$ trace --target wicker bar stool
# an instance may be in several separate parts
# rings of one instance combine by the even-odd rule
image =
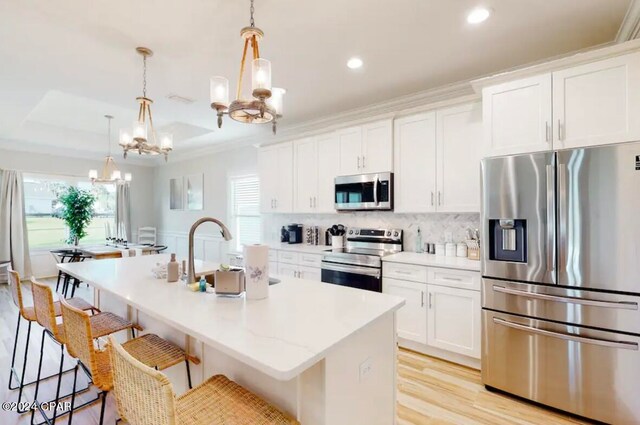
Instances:
[[[103,423],[106,398],[113,385],[110,357],[107,349],[100,350],[96,349],[93,343],[94,338],[89,315],[83,311],[72,306],[62,300],[63,323],[66,335],[68,335],[67,348],[70,354],[78,360],[74,373],[74,380],[69,421],[70,425],[73,417],[77,373],[79,366],[91,376],[93,384],[100,390],[99,396],[102,400],[100,419],[100,424]],[[153,334],[148,334],[126,342],[122,346],[128,353],[139,361],[156,370],[170,367],[184,361],[187,365],[187,372],[190,376],[188,365],[190,359],[199,364],[199,360],[188,357],[180,347]],[[191,379],[189,375],[189,383],[191,386]]]
[[[65,334],[63,324],[56,321],[55,309],[53,299],[53,292],[49,286],[38,282],[32,277],[32,290],[34,302],[36,320],[43,328],[37,377],[34,395],[34,400],[46,423],[55,423],[59,411],[55,408],[53,417],[51,421],[46,414],[40,407],[37,401],[41,374],[45,339],[47,335],[60,347],[60,370],[58,374],[58,380],[55,399],[56,404],[61,398],[65,398],[69,395],[60,396],[60,391],[64,360],[64,347],[67,342],[67,338],[74,336]],[[90,325],[93,336],[97,338],[120,331],[129,329],[134,338],[134,329],[143,330],[138,326],[133,324],[129,321],[109,312],[101,312],[90,316]],[[35,412],[34,408],[31,417],[31,423],[33,424]],[[61,304],[65,299],[61,299]]]
[[[269,403],[222,375],[216,375],[177,398],[170,382],[164,374],[141,363],[128,353],[113,337],[109,337],[109,351],[111,355],[114,392],[119,415],[131,425],[155,424],[160,425],[299,425],[299,422]]]
[[[8,281],[10,288],[13,301],[18,309],[18,317],[10,370],[10,374],[7,387],[11,390],[19,389],[17,403],[19,413],[24,413],[27,411],[21,409],[21,401],[24,387],[35,384],[37,381],[24,382],[26,370],[29,347],[31,328],[32,323],[36,321],[36,316],[34,306],[26,306],[23,299],[21,279],[18,273],[9,266],[8,273],[9,279]],[[24,356],[21,375],[19,375],[16,369],[15,364],[21,320],[26,320],[28,324],[27,333],[24,352]],[[80,298],[71,298],[66,300],[72,305],[82,310],[89,310],[95,312],[99,310]],[[55,316],[61,316],[60,303],[56,301],[53,303]],[[43,381],[58,375],[56,374],[41,378]],[[18,385],[13,387],[12,383],[14,378],[18,381]],[[62,372],[65,373],[71,371],[71,369]]]

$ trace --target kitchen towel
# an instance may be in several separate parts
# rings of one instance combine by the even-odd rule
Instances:
[[[255,244],[257,245],[245,245],[243,250],[245,267],[245,283],[246,299],[263,299],[268,297],[269,289],[269,272],[268,268],[269,262],[269,248],[265,245]]]

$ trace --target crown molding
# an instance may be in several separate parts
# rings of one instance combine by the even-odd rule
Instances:
[[[470,82],[476,93],[480,93],[484,87],[555,71],[579,65],[622,55],[625,54],[640,51],[640,39],[636,39],[616,44],[613,42],[591,47],[567,54],[558,56],[511,69],[492,75],[476,79]]]
[[[265,135],[254,135],[249,137],[227,141],[203,148],[190,150],[183,153],[174,152],[170,157],[170,163],[190,159],[233,149],[237,149],[252,146],[264,146],[316,135],[333,131],[347,127],[384,119],[389,119],[418,112],[480,99],[479,95],[473,91],[469,80],[455,83],[398,97],[366,106],[349,110],[299,124],[278,128],[278,134],[265,140]],[[161,165],[165,162],[156,161],[156,165]]]
[[[0,149],[2,150],[55,156],[59,157],[81,159],[90,160],[98,162],[104,162],[106,155],[69,149],[64,149],[42,144],[20,140],[8,139],[0,139]],[[114,158],[119,165],[129,165],[145,167],[154,167],[158,164],[151,157],[148,161],[143,159],[119,158],[114,155]]]
[[[615,39],[616,43],[621,43],[632,40],[637,39],[640,34],[640,0],[632,0],[629,6]]]

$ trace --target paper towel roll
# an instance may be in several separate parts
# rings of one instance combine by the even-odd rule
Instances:
[[[247,299],[262,299],[268,297],[269,289],[269,272],[268,268],[269,262],[269,246],[256,244],[257,245],[245,245],[243,249],[245,269],[245,290]]]

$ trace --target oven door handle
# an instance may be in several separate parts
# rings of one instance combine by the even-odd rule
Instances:
[[[561,333],[524,325],[517,323],[494,317],[492,321],[496,324],[527,332],[574,342],[583,343],[615,348],[627,349],[637,351],[638,349],[638,343],[629,341],[618,341],[595,338],[587,337],[571,334]]]
[[[380,277],[380,269],[364,267],[354,266],[350,265],[348,266],[344,265],[340,265],[332,263],[322,262],[321,268],[324,270],[328,270],[332,271],[350,273],[371,276],[378,278]]]
[[[374,203],[376,206],[379,205],[378,196],[379,178],[376,174],[376,176],[374,180],[373,194],[374,198]]]

